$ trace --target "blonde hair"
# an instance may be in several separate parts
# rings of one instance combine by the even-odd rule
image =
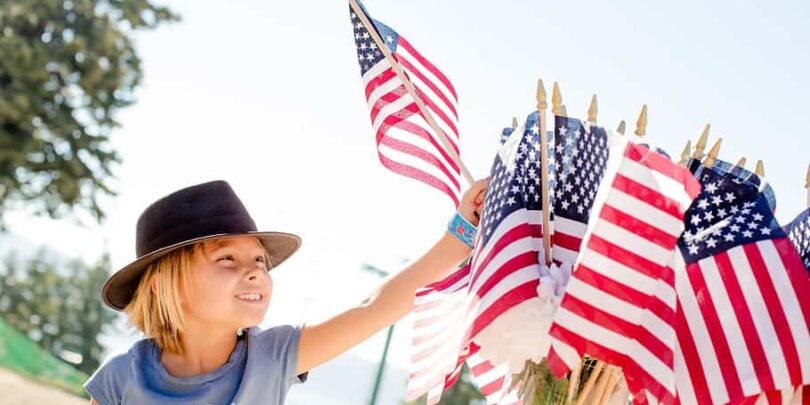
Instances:
[[[183,348],[181,344],[180,337],[184,327],[184,319],[181,303],[181,293],[185,292],[187,297],[190,290],[189,285],[193,253],[202,248],[202,244],[198,243],[177,249],[148,266],[142,277],[131,301],[124,310],[131,324],[141,331],[148,338],[152,338],[159,349],[174,353],[183,354]]]

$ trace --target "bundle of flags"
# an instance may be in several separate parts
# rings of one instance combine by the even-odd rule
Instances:
[[[535,112],[516,128],[505,128],[492,168],[479,231],[471,259],[450,276],[419,291],[415,297],[413,338],[407,397],[413,399],[426,394],[430,405],[440,402],[442,392],[457,381],[465,361],[489,405],[519,405],[514,379],[524,360],[545,360],[553,373],[562,378],[580,365],[585,354],[620,368],[635,403],[698,404],[810,403],[810,214],[808,209],[783,229],[774,218],[776,200],[772,189],[760,176],[720,160],[691,159],[684,168],[660,151],[619,136],[609,136],[603,128],[572,118],[556,116],[548,140],[551,153],[547,163],[540,159],[540,116]],[[461,196],[457,96],[448,78],[392,28],[371,18],[360,3],[350,0],[355,42],[380,161],[389,170],[420,181],[441,192],[457,205]],[[550,199],[550,229],[542,229],[542,198]],[[553,233],[551,257],[544,257],[543,233]],[[551,174],[548,191],[541,187],[540,172],[544,164]]]

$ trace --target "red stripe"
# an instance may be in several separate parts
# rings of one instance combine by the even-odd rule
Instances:
[[[393,78],[397,76],[395,71],[389,66],[388,68],[369,80],[365,84],[365,97],[368,102],[369,98],[373,91]],[[401,83],[399,87],[404,89]]]
[[[491,382],[481,386],[479,389],[481,393],[485,397],[497,392],[503,388],[504,381],[506,377],[502,376]]]
[[[487,268],[493,259],[503,250],[514,242],[525,238],[529,238],[542,228],[538,225],[531,225],[527,223],[521,223],[505,232],[502,236],[493,242],[493,240],[489,241],[491,248],[489,252],[484,259],[479,261],[479,257],[475,255],[470,284],[474,289],[483,270]],[[480,247],[479,252],[484,251]]]
[[[454,138],[458,138],[458,130],[456,124],[448,117],[444,111],[439,108],[433,100],[429,97],[419,88],[415,88],[418,96],[424,103],[426,107],[433,111],[450,129],[452,133],[451,136],[445,136],[451,145],[453,145],[454,149],[458,152],[458,149],[456,145],[453,141]]]
[[[807,297],[810,292],[810,279],[804,269],[803,261],[792,242],[787,238],[772,239],[772,241],[788,274],[788,277],[792,285],[793,293],[797,298],[803,318],[810,330],[810,300],[801,298]]]
[[[667,324],[673,324],[675,314],[673,310],[665,303],[661,301],[658,297],[641,292],[626,284],[603,275],[580,263],[576,270],[576,278],[599,290],[603,291],[631,305],[638,306],[649,311]]]
[[[711,398],[705,373],[697,347],[692,334],[690,330],[679,299],[675,313],[676,318],[675,327],[679,347],[685,362],[684,366],[687,371],[698,403],[711,403]],[[714,362],[714,359],[705,359],[709,362]],[[711,341],[705,343],[711,344]]]
[[[697,263],[686,265],[686,272],[693,290],[696,298],[713,346],[716,354],[718,363],[722,365],[720,369],[730,399],[738,399],[743,398],[742,389],[739,379],[734,366],[734,361],[728,346],[728,340],[724,332],[722,325],[719,320],[718,314],[709,290],[702,274],[705,270]]]
[[[552,344],[547,357],[547,364],[551,372],[559,379],[563,378],[567,373],[571,371],[567,364],[557,353]]]
[[[642,326],[607,312],[585,301],[574,295],[569,293],[561,304],[561,308],[565,308],[579,317],[625,337],[638,341],[643,346],[653,355],[669,367],[672,368],[673,364],[673,354],[671,348],[665,343],[661,341],[648,330]],[[638,310],[644,310],[639,307]],[[607,290],[606,293],[611,294]]]
[[[398,55],[397,59],[406,71],[410,74],[412,74],[419,78],[442,102],[442,103],[448,107],[456,120],[459,118],[455,106],[455,100],[451,101],[444,92],[443,93],[435,83],[427,78],[427,76],[406,58],[401,57],[401,55]],[[416,87],[415,82],[414,85]]]
[[[443,279],[428,285],[416,292],[416,296],[422,296],[427,295],[436,291],[443,291],[457,284],[461,280],[470,275],[470,265],[468,264],[459,269]]]
[[[638,144],[628,144],[624,156],[644,166],[668,177],[683,185],[686,193],[693,199],[697,197],[701,191],[701,187],[699,183],[687,168],[675,164],[667,157],[659,153],[652,151],[645,146]]]
[[[749,263],[771,319],[779,340],[791,380],[792,385],[797,386],[801,384],[802,378],[797,349],[787,320],[785,311],[781,304],[769,272],[774,271],[769,269],[756,243],[741,246]],[[768,260],[779,260],[775,257],[769,257]],[[761,243],[771,243],[771,241],[765,241]]]
[[[578,252],[580,251],[582,239],[579,237],[568,234],[563,229],[555,228],[553,236],[553,245],[561,247],[571,251]]]
[[[446,164],[450,166],[454,172],[459,172],[459,167],[455,160],[450,156],[444,146],[437,141],[426,129],[410,121],[406,120],[407,116],[395,123],[395,126],[406,131],[417,134],[424,139],[431,143],[439,152],[446,163]]]
[[[629,268],[654,279],[660,279],[664,282],[670,285],[674,285],[674,273],[672,269],[666,266],[662,266],[636,254],[633,252],[610,242],[592,233],[586,248]]]
[[[714,259],[723,283],[724,290],[728,293],[728,297],[733,308],[754,368],[761,390],[770,390],[775,388],[769,364],[753,318],[744,293],[736,276],[736,272],[726,251],[715,254]],[[761,318],[759,322],[765,322]]]
[[[551,335],[575,348],[579,353],[587,353],[594,357],[611,364],[617,365],[623,369],[631,393],[636,394],[646,389],[653,395],[663,402],[668,403],[675,402],[672,394],[654,378],[650,375],[633,360],[622,354],[603,346],[592,340],[583,337],[563,327],[556,323],[551,326]]]
[[[471,326],[467,330],[464,336],[464,341],[472,340],[485,328],[506,311],[527,300],[537,296],[537,287],[539,284],[539,279],[534,279],[515,287],[501,296],[491,305],[485,310],[477,315]]]
[[[455,206],[459,206],[459,200],[455,191],[451,189],[443,182],[432,175],[421,170],[392,160],[380,154],[378,154],[379,159],[385,167],[394,172],[417,180],[427,184],[432,187],[446,194],[453,202]]]
[[[411,98],[405,94],[405,90],[403,86],[399,86],[399,87],[379,97],[370,107],[370,118],[373,125],[381,110],[390,104],[404,97]],[[400,110],[389,112],[389,116],[401,116],[406,111],[405,117],[418,113],[418,107],[412,100],[411,102],[400,109]]]
[[[437,168],[445,175],[446,179],[456,187],[460,187],[455,175],[433,154],[413,144],[391,137],[386,136],[382,138],[378,144],[378,146],[381,144],[387,146],[392,149],[414,157]]]
[[[609,205],[605,204],[599,214],[600,218],[640,237],[658,245],[665,249],[672,250],[677,242],[677,237],[670,234],[652,225]]]
[[[448,78],[436,67],[419,52],[406,40],[401,36],[398,37],[398,45],[406,49],[409,53],[415,57],[420,64],[424,66],[436,77],[442,82],[451,93],[456,100],[458,97],[452,84]]]
[[[665,195],[658,191],[648,187],[617,172],[612,184],[612,188],[646,203],[663,212],[670,215],[679,221],[683,221],[684,212],[677,201]]]

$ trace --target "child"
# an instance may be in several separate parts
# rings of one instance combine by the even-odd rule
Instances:
[[[109,358],[84,385],[94,404],[155,404],[214,405],[283,404],[290,386],[305,380],[309,370],[341,354],[407,314],[411,309],[415,290],[444,276],[462,261],[470,252],[485,182],[479,180],[466,192],[444,235],[422,257],[388,280],[364,302],[325,321],[303,326],[281,326],[263,330],[256,327],[264,318],[273,288],[270,272],[299,248],[300,237],[282,232],[257,232],[255,224],[229,185],[221,180],[182,189],[155,202],[142,213],[137,223],[136,260],[111,276],[102,288],[103,301],[113,309],[125,312],[130,322],[147,337],[137,342],[125,353]]]

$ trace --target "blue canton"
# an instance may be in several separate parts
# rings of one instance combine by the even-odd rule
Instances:
[[[607,133],[603,128],[591,125],[572,118],[555,116],[555,138],[556,142],[553,155],[556,178],[555,187],[551,188],[553,192],[553,210],[555,215],[563,217],[583,223],[587,223],[598,187],[603,177],[608,158]]]
[[[693,263],[721,252],[743,245],[763,240],[785,237],[785,233],[774,218],[767,198],[752,184],[727,171],[710,169],[703,167],[697,177],[702,186],[702,191],[687,211],[684,218],[685,230],[678,243],[687,263]]]

